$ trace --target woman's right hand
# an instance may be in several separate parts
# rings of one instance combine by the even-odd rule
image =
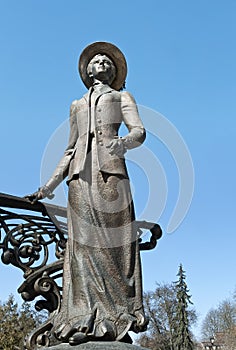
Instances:
[[[24,196],[24,198],[29,200],[32,203],[30,204],[34,204],[39,200],[43,199],[47,196],[44,195],[42,190],[40,188],[39,190],[31,194]]]
[[[38,201],[43,199],[47,197],[47,198],[52,199],[54,196],[50,190],[45,186],[42,187],[37,190],[39,191],[37,191],[32,194],[31,194],[24,196],[24,198],[29,200],[32,203],[30,204],[34,204]]]

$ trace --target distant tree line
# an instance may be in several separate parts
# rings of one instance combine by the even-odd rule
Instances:
[[[177,282],[157,284],[155,291],[149,291],[144,294],[144,302],[146,313],[150,320],[147,332],[141,335],[137,340],[138,344],[151,350],[183,350],[204,349],[204,343],[214,338],[215,342],[219,346],[215,349],[220,349],[220,345],[224,350],[236,350],[236,290],[232,297],[221,301],[217,307],[209,310],[204,319],[201,326],[201,341],[197,342],[191,330],[196,323],[197,319],[197,313],[193,306],[186,282],[186,275],[181,264],[178,273],[178,278]]]
[[[214,336],[220,343],[224,344],[224,350],[236,350],[236,291],[233,296],[230,298],[225,299],[219,303],[217,307],[209,310],[202,323],[201,331],[203,339],[208,339]]]

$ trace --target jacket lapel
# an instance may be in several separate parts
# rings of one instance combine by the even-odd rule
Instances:
[[[110,92],[114,90],[109,86],[107,85],[102,85],[100,88],[100,86],[96,89],[94,89],[95,99],[95,103],[94,101],[95,107],[99,99],[102,95]]]
[[[88,105],[89,103],[91,94],[93,90],[93,89],[94,88],[90,87],[87,93],[83,95],[83,96],[86,101]]]
[[[89,136],[89,135],[91,119],[91,95],[93,91],[93,89],[94,88],[90,87],[87,93],[83,96],[86,101],[88,107],[87,110],[87,140]]]
[[[95,98],[94,101],[94,107],[96,106],[100,97],[105,94],[108,93],[112,92],[113,90],[110,86],[101,84],[102,85],[94,89],[94,87],[90,87],[87,93],[83,96],[85,99],[88,107],[87,122],[87,133],[89,134],[90,129],[91,117],[91,94],[93,93]]]

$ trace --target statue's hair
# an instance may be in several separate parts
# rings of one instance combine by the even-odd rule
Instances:
[[[108,83],[111,84],[115,78],[116,76],[116,71],[117,71],[116,67],[114,63],[110,57],[108,55],[104,54],[100,53],[102,54],[98,54],[93,57],[88,64],[87,69],[87,73],[91,79],[92,77],[92,67],[94,59],[98,56],[105,56],[110,60],[111,64],[111,68],[112,74],[110,79]]]

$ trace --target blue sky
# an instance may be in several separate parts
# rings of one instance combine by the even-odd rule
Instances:
[[[235,45],[236,27],[235,23],[236,1],[203,0],[195,1],[153,0],[129,2],[123,0],[114,3],[106,0],[88,2],[76,0],[65,1],[1,0],[0,5],[0,96],[1,134],[0,140],[1,154],[0,192],[22,196],[38,188],[40,181],[41,162],[45,149],[52,134],[68,117],[70,103],[87,92],[77,73],[77,64],[79,55],[85,46],[95,41],[109,41],[120,47],[127,59],[128,65],[127,90],[133,94],[138,104],[159,112],[172,123],[182,136],[191,154],[195,175],[195,191],[189,212],[177,230],[171,234],[164,233],[157,250],[142,253],[144,284],[144,290],[155,289],[155,282],[169,282],[175,280],[179,264],[183,263],[193,301],[201,320],[209,309],[231,294],[236,287],[235,268],[235,251],[236,243],[234,215],[235,209],[235,138],[236,50]],[[159,221],[165,231],[178,195],[178,173],[172,158],[162,143],[155,142],[149,137],[147,145],[159,160],[165,172],[168,186],[166,207]],[[0,300],[5,300],[10,293],[15,293],[22,280],[21,273],[12,267],[0,265],[1,278],[5,281],[0,290]],[[140,181],[139,172],[131,167],[130,174],[135,191],[135,203],[138,214],[142,202],[146,202],[148,181]]]

